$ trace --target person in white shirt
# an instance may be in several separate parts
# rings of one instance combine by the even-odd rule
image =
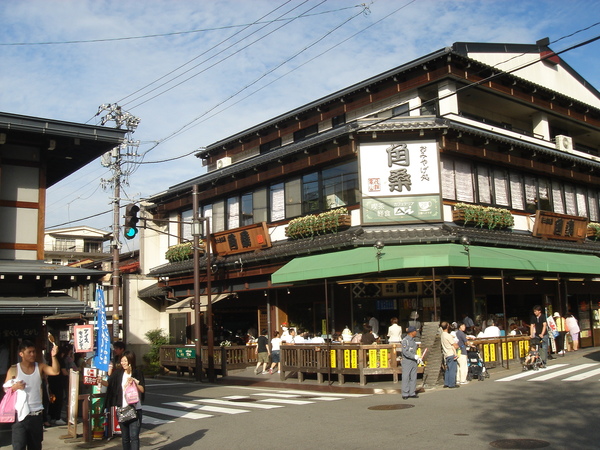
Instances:
[[[490,320],[487,327],[486,328],[483,332],[483,336],[481,337],[500,337],[501,333],[499,327],[497,327],[495,322],[494,320]]]
[[[402,340],[402,327],[398,325],[398,317],[393,317],[390,321],[391,325],[388,329],[388,333],[387,334],[389,343],[400,343]]]
[[[277,372],[275,373],[280,373],[280,365],[281,367],[280,358],[280,349],[282,340],[279,336],[279,332],[274,330],[273,334],[273,338],[271,340],[271,362],[272,360],[271,366],[269,369],[269,374],[272,374],[277,365]]]
[[[372,331],[376,338],[379,336],[379,322],[375,317],[370,314],[368,316],[369,318],[368,325],[370,325]]]

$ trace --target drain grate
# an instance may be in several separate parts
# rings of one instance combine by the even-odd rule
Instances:
[[[505,449],[533,449],[549,447],[550,443],[546,441],[534,439],[504,439],[491,442],[490,445],[491,447]]]
[[[371,410],[396,410],[412,408],[415,406],[411,404],[391,404],[389,405],[380,405],[372,406],[367,409]]]
[[[231,402],[256,402],[257,400],[258,399],[250,398],[237,398],[235,399],[227,399]]]

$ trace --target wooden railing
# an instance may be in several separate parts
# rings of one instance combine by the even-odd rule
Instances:
[[[256,363],[255,345],[243,345],[245,346],[214,347],[214,367],[222,376],[226,376],[228,370],[237,369],[242,369],[248,366]],[[160,347],[160,362],[161,366],[170,371],[175,371],[179,377],[184,372],[188,372],[191,377],[194,374],[196,363],[194,346],[170,345],[165,345]],[[201,346],[201,358],[203,369],[208,369],[208,346]],[[185,352],[188,356],[179,356],[177,355]]]
[[[325,376],[336,375],[339,384],[344,384],[346,375],[357,375],[361,385],[365,385],[369,376],[382,375],[390,375],[394,383],[398,383],[399,377],[402,371],[399,355],[400,346],[396,344],[370,345],[350,344],[333,344],[329,345],[299,344],[290,345],[284,344],[281,348],[281,367],[280,380],[285,380],[295,374],[299,382],[304,381],[306,374],[316,374],[318,383],[323,383]],[[418,367],[418,372],[423,373],[423,367]]]
[[[476,345],[483,361],[488,369],[499,365],[505,366],[513,364],[518,365],[529,351],[529,343],[530,337],[527,335],[517,335],[515,336],[488,338],[483,338],[475,339],[471,342]]]

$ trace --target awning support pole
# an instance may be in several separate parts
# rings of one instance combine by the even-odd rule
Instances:
[[[505,293],[504,272],[505,271],[501,270],[501,281],[502,285],[501,290],[502,294],[503,312],[504,322],[505,340],[506,345],[505,345],[508,355],[508,341],[507,318],[506,312]],[[509,359],[511,359],[507,357],[506,362],[506,368],[508,371],[509,367]]]

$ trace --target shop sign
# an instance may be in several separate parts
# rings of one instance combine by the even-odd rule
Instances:
[[[408,142],[389,142],[370,144],[361,144],[359,150],[361,193],[361,215],[363,224],[384,224],[438,221],[442,219],[442,208],[440,186],[439,154],[436,141],[410,141]]]
[[[194,359],[196,356],[196,352],[195,348],[176,348],[176,357],[182,359]]]
[[[533,228],[532,235],[543,239],[551,239],[575,241],[584,241],[587,231],[588,219],[584,217],[573,216],[538,210],[535,217],[535,223]]]
[[[224,256],[233,254],[249,252],[262,249],[271,248],[271,242],[268,230],[267,224],[263,221],[262,223],[250,225],[232,230],[229,230],[212,234],[211,238],[213,250],[216,254]]]
[[[89,368],[85,367],[84,369],[83,367],[83,384],[88,385],[96,385],[98,380],[98,369],[94,368]]]
[[[75,325],[74,328],[74,353],[83,353],[92,352],[94,349],[94,329],[93,325]]]

